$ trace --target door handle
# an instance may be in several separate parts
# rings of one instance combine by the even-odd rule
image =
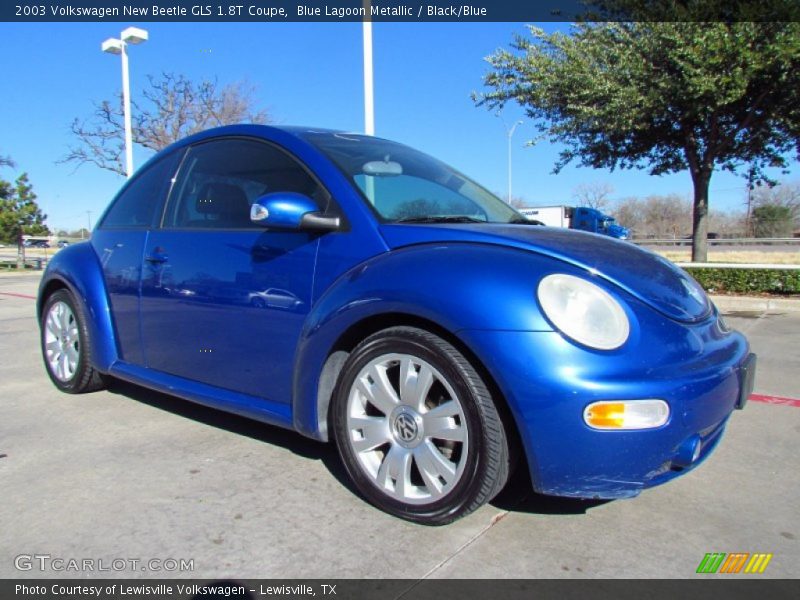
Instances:
[[[163,263],[167,261],[169,257],[165,253],[157,251],[153,251],[153,252],[146,256],[145,259],[147,262],[154,263]]]

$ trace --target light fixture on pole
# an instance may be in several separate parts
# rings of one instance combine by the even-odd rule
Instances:
[[[523,120],[518,120],[509,128],[504,119],[499,114],[497,115],[501,120],[506,130],[507,136],[507,150],[508,172],[508,179],[507,202],[510,205],[512,201],[512,138],[515,131],[519,125],[523,124]]]
[[[123,103],[125,138],[126,170],[126,175],[129,179],[133,173],[132,127],[131,123],[130,92],[129,73],[127,49],[128,44],[137,45],[148,40],[148,32],[142,29],[134,27],[129,27],[121,32],[120,39],[110,38],[104,41],[101,46],[102,51],[112,54],[117,54],[121,55],[122,71]]]

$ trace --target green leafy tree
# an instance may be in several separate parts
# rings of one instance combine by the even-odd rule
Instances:
[[[26,173],[22,173],[13,183],[0,179],[0,235],[5,243],[14,243],[21,244],[21,235],[49,235],[49,231],[45,223],[46,215],[42,213],[36,202],[37,197]]]
[[[783,206],[774,204],[760,206],[754,209],[752,213],[752,218],[755,237],[763,237],[767,238],[778,237],[791,237],[793,225],[793,217],[791,209],[787,206]]]
[[[487,59],[492,68],[483,81],[490,90],[473,96],[477,103],[495,111],[512,101],[522,106],[544,137],[565,146],[555,166],[555,173],[571,161],[597,169],[647,168],[653,176],[689,170],[693,184],[693,261],[706,261],[709,206],[709,183],[715,170],[748,171],[755,181],[768,181],[766,167],[787,167],[787,154],[800,151],[800,22],[692,22],[692,8],[702,9],[704,2],[681,2],[685,22],[671,22],[665,17],[648,21],[640,11],[636,21],[581,23],[574,25],[571,36],[530,27],[530,36],[517,36],[510,50],[499,50]]]
[[[785,207],[789,210],[793,222],[792,229],[796,228],[800,228],[800,181],[782,182],[774,186],[761,186],[754,189],[751,193],[752,204],[756,207],[773,205],[778,206]]]

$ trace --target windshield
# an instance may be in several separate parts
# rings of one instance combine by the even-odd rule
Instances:
[[[351,179],[366,201],[384,222],[428,223],[452,222],[529,223],[525,218],[494,195],[442,162],[402,144],[363,135],[307,132],[304,137],[326,155]]]

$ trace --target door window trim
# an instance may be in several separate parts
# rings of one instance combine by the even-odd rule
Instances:
[[[186,148],[182,147],[169,152],[162,156],[155,155],[126,182],[113,198],[106,208],[95,226],[98,231],[122,231],[126,230],[137,231],[151,230],[159,227],[163,216],[163,211],[166,206],[179,170],[184,160]],[[173,173],[168,186],[162,183],[158,192],[159,198],[153,210],[150,223],[146,225],[139,225],[111,226],[105,224],[107,218],[119,199],[145,174],[160,163],[172,161],[169,166]],[[155,157],[159,159],[151,163]]]
[[[314,172],[298,157],[293,153],[277,143],[259,137],[243,135],[231,135],[197,142],[186,147],[170,184],[170,188],[163,203],[160,217],[157,221],[155,228],[162,231],[219,232],[277,232],[282,231],[287,233],[291,230],[281,230],[254,224],[250,227],[187,227],[165,226],[166,220],[170,210],[174,209],[178,199],[175,195],[176,184],[183,174],[187,159],[191,154],[192,150],[203,145],[235,140],[241,140],[259,143],[270,147],[282,153],[298,164],[302,169],[324,192],[327,198],[327,207],[319,209],[326,215],[332,214],[340,217],[342,224],[340,231],[349,230],[349,226],[344,214],[328,188]]]

